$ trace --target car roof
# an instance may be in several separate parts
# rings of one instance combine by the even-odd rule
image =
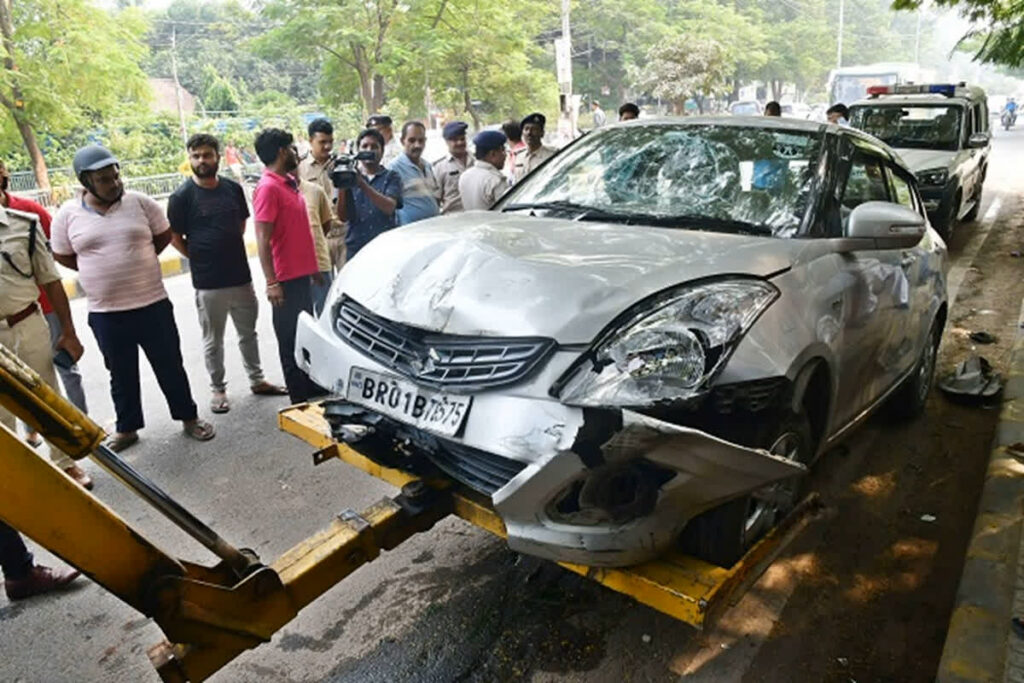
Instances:
[[[663,126],[685,127],[711,125],[741,128],[755,128],[806,133],[816,133],[857,139],[881,150],[908,173],[913,173],[896,151],[884,142],[858,129],[829,123],[784,117],[710,115],[681,117],[662,117],[616,122],[601,128],[601,132],[617,128]]]

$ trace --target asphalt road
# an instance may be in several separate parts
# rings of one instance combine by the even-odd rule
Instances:
[[[214,681],[331,682],[498,680],[564,681],[691,680],[848,680],[854,673],[795,660],[793,653],[835,658],[844,656],[841,630],[815,640],[808,612],[837,622],[843,615],[808,603],[807,591],[825,599],[851,587],[826,581],[808,588],[806,563],[824,555],[822,548],[853,534],[842,525],[843,491],[864,481],[857,475],[876,452],[914,437],[875,419],[851,438],[840,457],[824,458],[819,476],[823,490],[835,492],[834,514],[809,532],[798,552],[785,557],[712,632],[699,635],[686,626],[555,566],[514,555],[494,538],[459,520],[449,520],[363,568],[304,611],[268,644],[245,654],[214,677]],[[236,545],[252,547],[269,560],[327,524],[334,515],[347,507],[359,510],[395,490],[338,462],[313,468],[308,446],[276,430],[276,413],[285,400],[249,396],[232,332],[228,332],[228,378],[233,407],[229,415],[211,416],[199,333],[188,275],[165,280],[183,339],[183,353],[200,411],[218,427],[218,437],[203,445],[185,437],[170,417],[148,366],[143,362],[143,392],[148,426],[124,457]],[[85,579],[71,592],[10,605],[0,594],[0,681],[156,681],[145,651],[164,637],[155,625]],[[1014,319],[1021,299],[1013,291],[990,305],[971,263],[986,253],[1023,187],[1013,159],[1024,159],[1024,130],[997,133],[981,222],[961,229],[952,241],[951,287],[972,297],[971,310],[995,308]],[[212,564],[213,558],[92,463],[84,464],[98,481],[95,494],[172,555]],[[113,417],[105,369],[87,324],[84,301],[75,301],[72,308],[87,352],[81,363],[93,417],[109,428]],[[272,380],[281,380],[267,304],[263,304],[259,330],[265,369]],[[943,400],[933,395],[928,414],[916,428],[934,433],[949,426]],[[959,560],[954,537],[943,560],[953,565],[937,593],[951,604]],[[973,484],[964,480],[957,532],[973,520]],[[992,420],[985,416],[970,435],[986,453]],[[936,660],[944,624],[929,624],[930,639],[923,650]],[[885,680],[868,653],[857,681]],[[41,549],[36,558],[43,563],[59,563]],[[946,340],[945,363],[959,347]],[[849,542],[873,553],[868,539]]]

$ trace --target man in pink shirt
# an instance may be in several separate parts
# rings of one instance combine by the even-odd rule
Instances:
[[[64,266],[78,271],[89,309],[88,319],[111,377],[111,392],[117,417],[116,432],[108,445],[117,452],[139,441],[137,431],[144,426],[139,377],[138,349],[143,348],[167,401],[173,419],[182,421],[186,435],[204,441],[214,437],[214,427],[199,418],[182,360],[179,337],[171,304],[163,285],[158,255],[171,241],[171,232],[163,210],[154,200],[141,193],[125,191],[119,175],[119,162],[107,149],[93,144],[77,151],[72,166],[85,190],[63,204],[52,223],[52,246],[55,259]]]
[[[273,324],[278,343],[280,360],[290,399],[293,403],[303,402],[322,392],[296,364],[294,350],[298,316],[303,311],[313,313],[311,279],[320,280],[313,238],[309,225],[306,205],[295,174],[298,164],[298,155],[292,135],[283,130],[270,128],[259,132],[255,142],[256,152],[266,167],[254,191],[253,208],[260,262],[266,279],[266,295],[272,306]]]

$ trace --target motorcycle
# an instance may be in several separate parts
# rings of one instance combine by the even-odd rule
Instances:
[[[1007,132],[1015,123],[1016,119],[1016,111],[1004,110],[1001,116],[1001,122],[1004,128]]]

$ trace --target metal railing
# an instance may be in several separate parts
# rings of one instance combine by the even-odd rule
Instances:
[[[74,195],[81,187],[77,182],[55,185],[49,189],[35,188],[34,176],[32,176],[32,188],[20,189],[14,182],[14,175],[23,175],[31,172],[19,172],[11,175],[10,190],[18,195],[35,201],[47,208],[57,208],[61,203]],[[167,198],[184,180],[185,176],[180,173],[170,173],[157,175],[123,179],[125,189],[142,193],[158,200]],[[263,168],[261,164],[244,165],[244,175],[259,175]],[[230,177],[230,171],[224,168],[221,173]]]

